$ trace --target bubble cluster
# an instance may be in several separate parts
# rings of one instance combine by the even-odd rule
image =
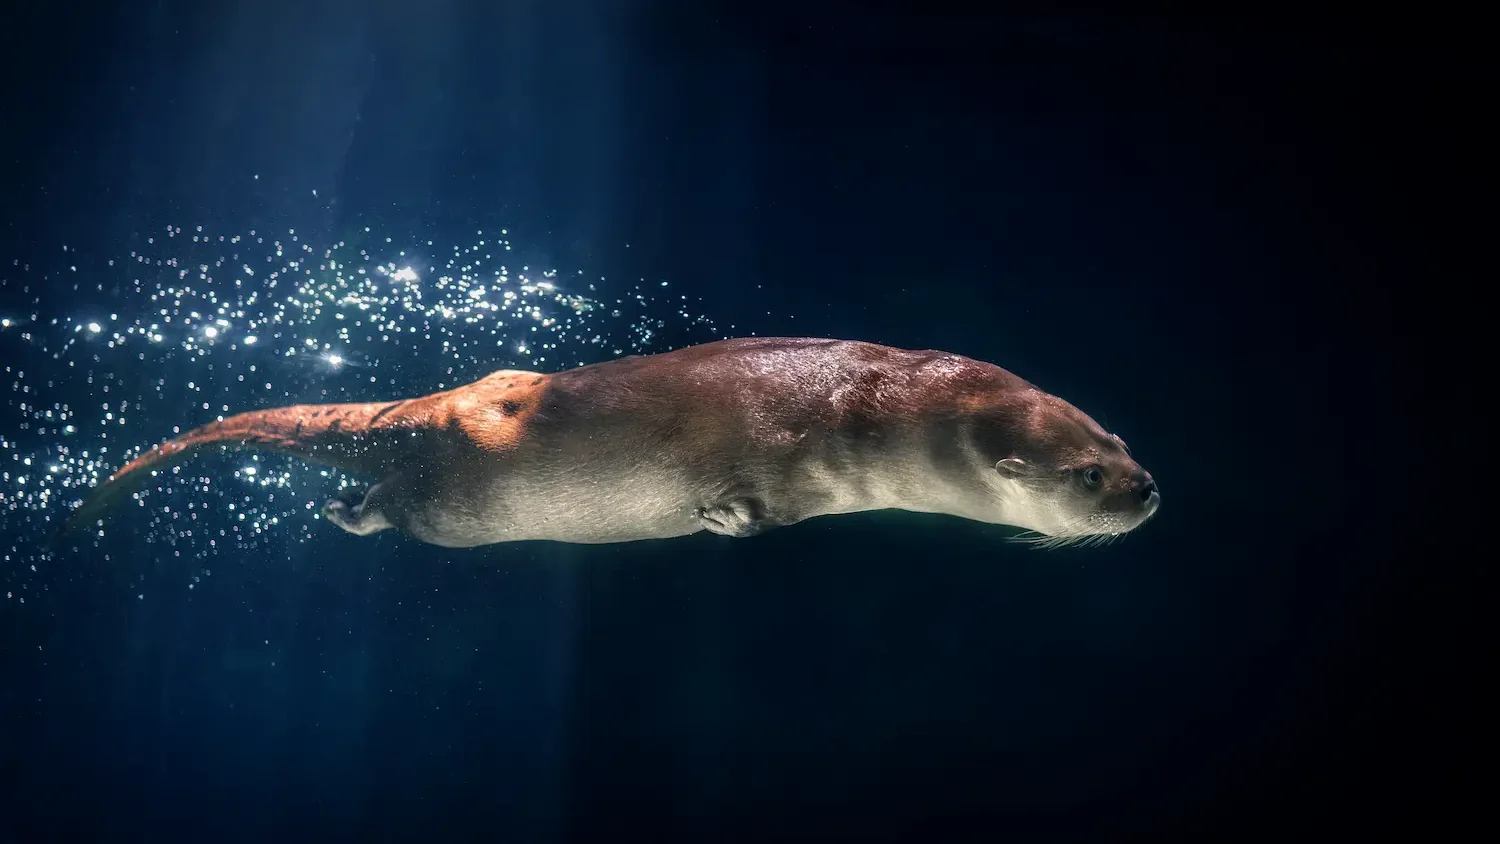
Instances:
[[[55,555],[41,541],[85,490],[144,449],[187,429],[237,412],[294,403],[371,401],[408,397],[467,383],[501,367],[550,371],[727,336],[689,300],[661,281],[629,281],[533,268],[516,259],[507,231],[475,233],[457,243],[363,232],[328,245],[314,245],[292,229],[228,234],[170,225],[115,257],[94,256],[66,245],[56,266],[18,260],[0,269],[0,369],[9,388],[0,419],[0,589],[10,603],[44,587],[37,574]],[[138,508],[134,518],[116,518],[81,541],[108,552],[107,532],[127,530],[165,556],[199,560],[181,567],[189,589],[209,574],[206,557],[258,547],[269,536],[300,542],[309,538],[320,502],[354,479],[287,457],[227,450],[223,456],[172,468],[125,506]]]

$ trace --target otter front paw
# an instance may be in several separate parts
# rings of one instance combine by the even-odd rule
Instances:
[[[732,537],[746,537],[756,535],[773,526],[767,518],[764,506],[756,499],[742,498],[729,501],[721,505],[710,507],[700,507],[694,511],[694,516],[709,532]]]

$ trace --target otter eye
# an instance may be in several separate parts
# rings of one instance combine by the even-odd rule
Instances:
[[[1089,467],[1082,472],[1082,477],[1086,485],[1091,488],[1097,488],[1103,483],[1103,472],[1097,467]]]

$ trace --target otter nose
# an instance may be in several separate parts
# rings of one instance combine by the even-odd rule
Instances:
[[[1142,502],[1148,504],[1153,503],[1160,498],[1158,488],[1150,474],[1140,469],[1133,478],[1139,496]]]

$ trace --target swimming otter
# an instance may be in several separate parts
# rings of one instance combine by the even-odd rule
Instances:
[[[462,387],[412,399],[373,403],[301,405],[246,412],[198,428],[145,452],[90,491],[59,534],[97,523],[108,506],[143,486],[154,474],[214,445],[268,450],[378,478],[360,497],[328,501],[321,514],[346,531],[363,536],[393,527],[421,541],[454,548],[528,539],[599,543],[673,537],[705,530],[737,538],[822,515],[891,508],[946,514],[1030,530],[1043,545],[1101,541],[1134,530],[1158,511],[1160,495],[1151,475],[1130,457],[1125,444],[1077,408],[997,366],[941,351],[909,351],[854,341],[802,338],[740,338],[600,363],[552,374],[503,369]]]

